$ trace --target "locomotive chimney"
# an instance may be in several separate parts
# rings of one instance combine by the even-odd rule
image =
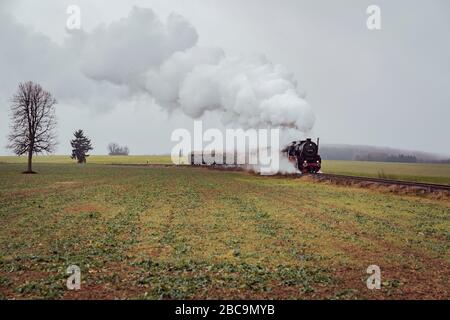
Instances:
[[[317,139],[317,148],[319,148],[319,136]]]

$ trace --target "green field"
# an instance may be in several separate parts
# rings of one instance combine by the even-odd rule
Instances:
[[[120,156],[96,155],[92,155],[87,158],[87,163],[98,164],[164,164],[168,164],[172,163],[170,156],[162,155],[161,156],[155,155]],[[66,164],[76,164],[76,161],[65,155],[54,155],[46,156],[40,155],[33,158],[33,163],[43,163]],[[0,156],[0,163],[27,163],[27,156],[22,156],[18,157],[16,156]]]
[[[189,167],[142,167],[40,163],[35,164],[36,175],[22,175],[23,164],[0,164],[0,297],[4,298],[99,299],[116,298],[169,299],[190,298],[335,299],[450,298],[450,200],[397,194],[282,177],[263,177],[243,172],[231,172]],[[81,291],[68,291],[65,286],[67,277],[66,268],[73,263],[81,268]],[[370,290],[366,287],[367,267],[373,263],[381,267],[382,290]]]
[[[407,163],[370,162],[364,161],[348,161],[328,160],[323,162],[323,171],[327,173],[350,175],[361,176],[402,180],[424,182],[442,184],[450,184],[450,164]]]
[[[323,163],[323,172],[328,173],[383,178],[443,184],[450,184],[450,164],[403,163],[372,162],[362,161],[349,161],[325,160]],[[107,156],[93,155],[88,158],[88,163],[95,164],[172,164],[170,156],[138,155],[140,156]],[[34,163],[48,163],[75,164],[75,161],[66,156],[57,155],[55,156],[38,156],[34,158]],[[4,156],[0,156],[0,163],[26,163],[27,157]]]

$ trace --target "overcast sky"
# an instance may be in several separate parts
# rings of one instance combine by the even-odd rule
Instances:
[[[106,154],[106,144],[113,141],[128,145],[132,154],[168,153],[174,144],[169,139],[174,128],[191,128],[193,119],[178,110],[168,113],[160,107],[158,101],[136,89],[134,78],[131,86],[103,74],[102,65],[115,70],[122,76],[129,64],[118,63],[116,57],[108,56],[108,48],[117,42],[111,36],[105,48],[99,40],[97,53],[98,26],[103,23],[107,27],[112,22],[128,16],[134,5],[152,9],[163,22],[171,12],[176,12],[193,26],[192,33],[183,33],[182,43],[198,40],[196,46],[221,47],[227,56],[262,54],[270,61],[293,73],[315,115],[315,124],[309,136],[319,136],[324,143],[337,143],[375,145],[450,154],[450,1],[446,0],[384,0],[306,0],[148,0],[142,1],[80,0],[2,0],[0,7],[0,154],[9,154],[5,147],[8,130],[8,100],[20,81],[35,80],[56,95],[59,141],[58,154],[70,153],[69,139],[75,129],[82,128],[92,138],[96,154]],[[66,32],[67,8],[71,3],[81,7],[82,28],[90,37],[81,54],[78,50],[77,39]],[[369,31],[366,26],[366,9],[371,3],[381,7],[382,30]],[[138,52],[155,52],[149,43],[137,41],[137,49],[124,52],[126,59],[145,63]],[[204,119],[208,126],[223,128],[218,115],[208,112]],[[77,56],[91,52],[88,63]],[[141,33],[135,32],[130,38],[139,39]],[[80,72],[80,67],[89,75],[90,80]]]

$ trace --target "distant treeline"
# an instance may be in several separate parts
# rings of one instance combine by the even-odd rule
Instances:
[[[418,162],[416,157],[412,155],[402,155],[404,154],[395,155],[383,153],[370,153],[362,155],[358,154],[354,157],[354,160],[359,161],[369,161],[390,162],[395,162],[414,163]]]
[[[367,161],[392,162],[413,163],[427,162],[428,163],[450,163],[450,159],[443,159],[443,158],[433,154],[420,152],[409,152],[407,153],[403,150],[388,148],[365,146],[339,145],[322,145],[320,148],[320,154],[323,160],[344,160]]]

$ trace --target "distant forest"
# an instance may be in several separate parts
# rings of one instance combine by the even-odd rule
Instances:
[[[413,155],[402,155],[404,154],[395,155],[383,153],[370,153],[362,155],[358,154],[357,154],[354,159],[354,160],[361,161],[371,161],[392,162],[397,162],[414,163],[418,162],[417,157]]]
[[[401,150],[390,148],[367,146],[337,145],[325,145],[320,145],[320,154],[323,160],[344,160],[367,161],[392,162],[413,163],[427,162],[428,163],[450,163],[450,158],[445,156],[422,152]]]

